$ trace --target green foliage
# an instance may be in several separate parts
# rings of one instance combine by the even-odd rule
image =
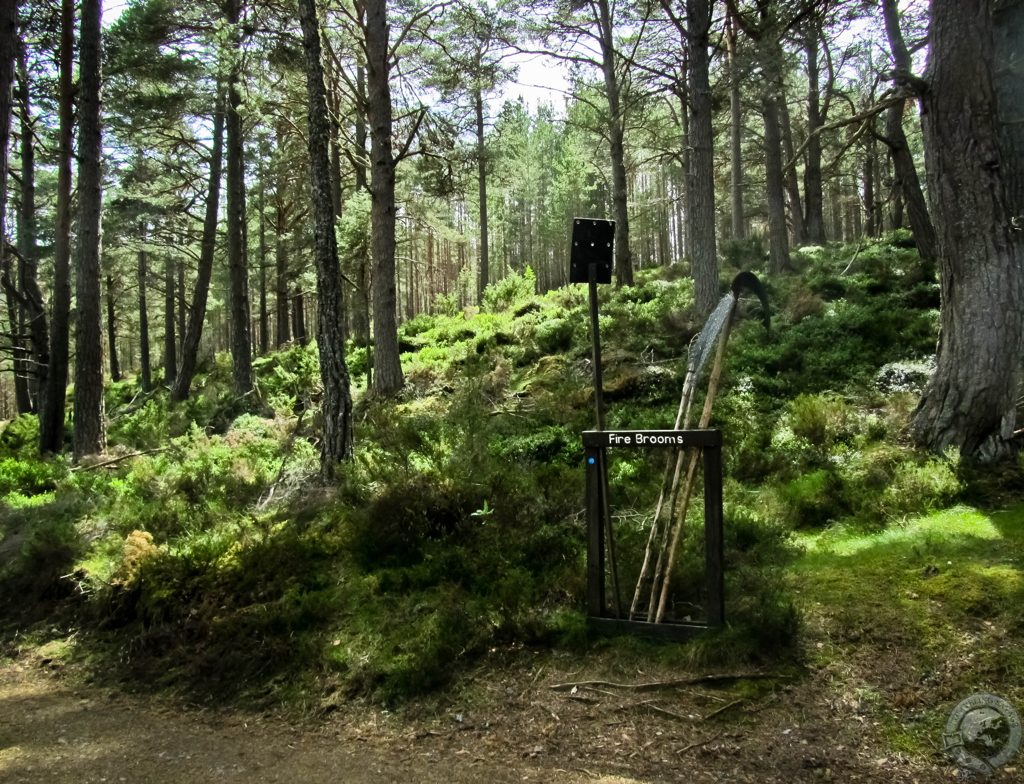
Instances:
[[[536,292],[536,278],[532,269],[528,265],[522,273],[513,271],[501,280],[488,286],[484,292],[483,303],[483,309],[493,313],[513,309],[522,304],[534,296]]]
[[[17,417],[8,423],[0,433],[0,450],[12,456],[29,455],[38,451],[39,437],[39,419],[34,415],[26,414]]]
[[[0,458],[0,499],[16,494],[23,496],[32,496],[50,492],[56,489],[57,481],[67,474],[67,465],[60,459],[43,460],[36,457],[32,458]]]
[[[274,410],[290,412],[316,394],[320,386],[320,372],[318,356],[315,343],[304,345],[295,345],[253,361],[253,369],[257,375],[260,394],[263,398]]]
[[[108,429],[109,443],[141,449],[153,449],[165,443],[172,435],[172,424],[175,420],[164,396],[150,398],[137,410],[114,419]]]

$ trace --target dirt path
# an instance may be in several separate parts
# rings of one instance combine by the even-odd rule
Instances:
[[[495,766],[468,753],[442,757],[436,750],[402,742],[382,746],[332,725],[317,731],[251,716],[194,712],[151,704],[139,698],[67,686],[58,679],[23,663],[0,666],[0,779],[8,784],[119,782],[159,784],[166,782],[278,782],[370,784],[398,782],[443,782],[453,784],[487,781],[496,784],[527,781],[566,782],[596,781],[600,784],[632,784],[629,779],[588,775],[519,764]]]
[[[137,696],[79,683],[32,658],[0,661],[0,780],[6,784],[152,784],[224,782],[311,784],[457,784],[533,782],[560,784],[658,784],[665,782],[752,784],[831,782],[885,782],[889,784],[926,784],[949,781],[957,774],[938,757],[924,760],[887,750],[874,723],[830,689],[831,676],[825,672],[751,700],[706,689],[638,690],[611,683],[591,683],[575,690],[550,688],[567,677],[584,683],[592,674],[568,667],[484,673],[470,693],[453,695],[460,712],[434,708],[397,717],[372,706],[343,705],[323,718],[297,723],[275,715],[192,708],[150,696]],[[1001,782],[1017,780],[1018,770],[1012,768],[992,778]]]

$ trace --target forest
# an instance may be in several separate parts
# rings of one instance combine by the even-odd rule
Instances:
[[[1008,713],[988,736],[962,723],[952,746],[946,718],[961,699],[982,691],[1024,710],[1024,389],[1024,3],[1020,0],[135,0],[11,0],[0,8],[0,701],[22,706],[27,722],[0,722],[0,742],[52,734],[26,693],[105,688],[144,715],[153,700],[267,717],[290,729],[332,721],[381,754],[386,773],[349,772],[347,781],[458,780],[458,753],[484,766],[464,779],[588,781],[946,781],[957,768],[1011,781],[1021,768]],[[682,643],[598,633],[589,607],[586,430],[675,430],[685,425],[721,432],[724,621]],[[670,538],[657,623],[699,622],[707,599],[704,517],[712,503],[692,449],[607,450],[607,580],[625,600],[647,580],[651,541]],[[0,772],[34,783],[121,774],[116,763],[82,755],[57,763],[51,737],[32,752],[0,753]],[[612,282],[595,287],[570,282],[573,222],[580,217],[615,221]],[[401,734],[451,762],[428,773],[392,751]],[[604,346],[596,395],[593,317]],[[152,756],[147,781],[175,781]],[[658,528],[675,459],[667,532]]]

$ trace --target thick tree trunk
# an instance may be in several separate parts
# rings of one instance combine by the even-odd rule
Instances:
[[[324,87],[319,32],[314,0],[299,0],[299,16],[303,34],[308,102],[308,141],[314,221],[314,250],[319,308],[317,335],[321,379],[324,390],[322,408],[323,430],[321,441],[320,475],[323,481],[333,480],[338,462],[352,455],[352,403],[345,354],[343,292],[335,234],[328,147],[330,132]]]
[[[219,89],[213,119],[213,131],[206,205],[196,282],[188,317],[188,322],[182,341],[181,363],[171,391],[171,400],[182,401],[188,397],[197,364],[199,348],[206,316],[206,311],[216,245],[223,157],[225,114],[225,93]]]
[[[1005,454],[1014,429],[1014,406],[1022,344],[1024,235],[1010,227],[993,84],[993,30],[991,0],[933,0],[929,40],[928,88],[923,95],[923,122],[929,190],[937,232],[942,303],[941,330],[936,370],[913,417],[912,432],[918,443],[938,452],[954,446],[965,456],[988,460]]]
[[[153,385],[152,376],[147,294],[148,282],[148,269],[147,254],[144,248],[139,247],[137,265],[139,322],[140,366],[140,379],[141,389],[145,392],[151,391]],[[140,241],[145,244],[147,231],[145,222],[140,222]]]
[[[102,137],[100,111],[102,1],[98,0],[83,0],[81,26],[79,137],[79,223],[76,262],[76,295],[77,311],[74,389],[74,428],[73,451],[75,460],[102,451],[105,446],[101,296],[101,275]]]
[[[689,30],[687,34],[689,98],[691,112],[689,134],[691,153],[690,202],[693,218],[690,224],[694,235],[692,241],[693,253],[692,264],[697,312],[702,316],[710,313],[720,298],[720,288],[715,231],[714,159],[713,151],[712,100],[709,75],[710,55],[711,0],[687,0]]]
[[[392,149],[392,108],[390,86],[390,50],[386,0],[366,0],[367,101],[371,140],[371,202],[372,244],[374,260],[373,277],[373,391],[379,395],[391,395],[403,387],[404,381],[400,362],[397,332],[397,305],[395,245],[395,161]]]
[[[241,76],[241,32],[237,29],[240,15],[240,0],[226,0],[225,7],[226,21],[232,26],[233,54],[232,64],[228,76],[228,98],[226,118],[227,158],[227,249],[229,276],[231,327],[231,348],[233,367],[234,392],[239,396],[248,395],[252,390],[252,350],[245,236],[246,207],[245,198],[243,129],[239,109],[241,102],[239,87]]]
[[[614,248],[616,281],[618,285],[632,285],[634,280],[628,211],[628,187],[625,162],[624,133],[625,119],[621,104],[621,89],[616,72],[616,56],[609,0],[597,0],[598,18],[602,59],[602,69],[609,112],[608,125],[609,148],[612,171],[612,197],[613,215],[616,223]]]
[[[116,319],[113,276],[109,272],[106,276],[106,318],[108,353],[108,360],[111,380],[116,382],[122,379],[117,349]]]
[[[57,194],[53,246],[53,283],[50,342],[50,359],[47,371],[42,410],[39,420],[39,449],[44,453],[61,451],[65,437],[65,410],[68,394],[68,370],[71,329],[71,229],[72,159],[73,151],[75,99],[74,67],[75,51],[75,0],[60,0],[60,48],[58,72],[57,123]]]

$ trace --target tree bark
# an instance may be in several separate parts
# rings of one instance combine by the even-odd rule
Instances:
[[[268,310],[266,216],[265,194],[266,188],[266,179],[261,165],[258,206],[258,243],[259,265],[258,318],[258,343],[260,355],[265,355],[269,348],[269,314]]]
[[[793,242],[798,246],[806,244],[806,233],[803,208],[799,187],[799,181],[795,167],[789,167],[784,170],[784,184],[789,210],[789,220]],[[784,161],[792,160],[795,154],[789,110],[784,89],[780,86],[776,101],[780,124],[782,153]]]
[[[320,473],[322,481],[333,480],[339,462],[350,457],[352,452],[352,404],[345,350],[343,290],[335,234],[328,147],[330,134],[322,67],[320,37],[314,0],[299,0],[299,17],[303,33],[308,103],[308,142],[314,222],[314,250],[319,308],[317,338],[321,379],[324,389],[322,408],[323,432],[321,440]]]
[[[1023,235],[1010,226],[993,83],[993,32],[991,0],[932,0],[927,83],[922,99],[927,175],[937,233],[942,304],[941,329],[936,370],[913,417],[912,432],[918,443],[938,452],[953,447],[965,456],[985,460],[1004,456],[1015,426],[1014,415],[1022,337],[1022,264],[1024,260]]]
[[[612,170],[612,195],[613,215],[616,223],[614,248],[616,281],[618,285],[632,285],[634,279],[630,240],[630,232],[628,212],[628,187],[625,163],[624,134],[625,119],[621,103],[621,88],[616,72],[616,57],[612,19],[608,0],[597,0],[603,75],[609,114],[608,123],[609,150]]]
[[[887,110],[884,143],[889,147],[894,169],[906,206],[908,220],[917,245],[919,254],[928,267],[934,268],[938,262],[935,231],[903,125],[905,102],[899,102]],[[895,67],[894,72],[898,86],[914,89],[911,83],[911,58],[901,30],[896,0],[883,0],[882,7],[886,31]]]
[[[75,370],[73,451],[75,460],[102,451],[105,445],[101,297],[101,279],[102,137],[100,110],[102,0],[83,0],[81,23],[79,138],[79,225],[76,261],[76,291],[77,313]]]
[[[170,386],[176,378],[178,374],[176,344],[175,289],[175,267],[172,255],[166,254],[164,268],[164,383]]]
[[[479,211],[480,243],[480,255],[477,298],[478,304],[482,304],[484,291],[490,281],[489,260],[489,250],[487,196],[487,163],[485,143],[484,104],[482,91],[478,85],[474,93],[474,104],[476,117],[477,165]]]
[[[206,205],[195,289],[189,310],[188,323],[182,341],[181,363],[171,391],[171,399],[179,402],[187,399],[195,372],[205,319],[216,244],[223,159],[225,116],[226,112],[224,91],[219,89],[213,116],[213,132]]]
[[[738,240],[746,239],[746,223],[743,193],[743,181],[742,138],[743,130],[739,75],[736,60],[737,31],[735,23],[730,12],[726,18],[726,37],[729,78],[730,112],[730,143],[731,165],[730,177],[731,217],[731,227],[732,239]]]
[[[26,47],[23,43],[19,51],[19,77],[21,97],[21,183],[18,222],[19,270],[19,287],[25,300],[25,311],[32,352],[32,364],[30,378],[30,393],[35,411],[41,410],[49,362],[49,334],[45,302],[38,281],[38,259],[35,184],[35,147],[33,139],[35,126],[32,116],[30,94],[30,83],[26,59]]]
[[[40,450],[43,454],[60,452],[63,447],[69,356],[70,314],[71,293],[70,282],[70,212],[71,208],[74,93],[73,74],[74,44],[74,0],[62,0],[58,76],[58,119],[57,184],[54,247],[54,276],[53,281],[49,361],[40,417]]]
[[[691,151],[690,204],[693,215],[690,225],[693,232],[692,245],[693,251],[692,264],[697,312],[702,316],[709,314],[717,304],[720,294],[719,270],[716,247],[713,136],[712,117],[713,109],[709,74],[710,54],[711,0],[687,0],[687,11],[689,26],[687,37],[688,57],[688,87],[690,110],[689,138]]]
[[[778,114],[777,98],[771,94],[765,94],[762,98],[762,112],[765,130],[766,197],[768,210],[769,238],[769,271],[778,274],[786,271],[790,268],[788,232],[786,222],[785,193],[782,168],[783,168],[780,126]]]
[[[820,135],[817,131],[824,123],[821,106],[819,63],[820,31],[817,25],[809,25],[804,35],[804,50],[807,61],[808,82],[807,103],[807,128],[808,138],[805,155],[804,184],[804,204],[805,214],[804,223],[807,240],[813,244],[821,245],[826,242],[823,204],[822,167],[822,147]]]
[[[292,298],[292,329],[295,341],[300,345],[306,345],[307,339],[307,335],[305,321],[305,300],[304,293],[300,290],[296,290]]]
[[[397,330],[397,308],[395,244],[395,160],[392,149],[392,108],[390,86],[390,49],[386,0],[367,0],[365,4],[366,14],[365,39],[367,59],[367,101],[371,140],[371,203],[372,243],[374,259],[373,278],[373,392],[383,396],[394,394],[405,384],[400,363]]]
[[[232,28],[233,49],[231,66],[228,75],[228,99],[226,117],[227,155],[227,250],[229,274],[231,329],[231,347],[235,395],[242,397],[252,392],[252,351],[248,278],[245,243],[245,225],[246,217],[245,196],[243,130],[239,108],[241,104],[239,85],[241,78],[241,33],[238,27],[240,15],[240,0],[225,0],[225,19]]]
[[[28,352],[25,346],[23,304],[23,296],[17,289],[11,273],[11,259],[7,247],[6,225],[9,165],[7,152],[9,145],[13,112],[13,87],[18,46],[18,2],[7,1],[0,10],[0,275],[5,292],[11,335],[17,408],[19,414],[31,412],[32,408],[28,382]]]
[[[140,380],[141,388],[145,393],[153,388],[152,377],[147,294],[148,280],[148,269],[147,254],[144,248],[140,247],[137,260],[138,264],[137,270],[138,292],[139,325],[140,365]],[[140,221],[140,242],[145,243],[147,233],[145,221]]]
[[[996,14],[994,18],[995,36],[995,88],[1000,130],[1003,176],[1010,213],[1018,232],[1024,231],[1024,45],[1024,2],[1020,0],[1003,0],[996,3]]]
[[[106,315],[108,358],[111,380],[116,382],[122,379],[117,349],[116,319],[113,276],[109,272],[106,276]]]

